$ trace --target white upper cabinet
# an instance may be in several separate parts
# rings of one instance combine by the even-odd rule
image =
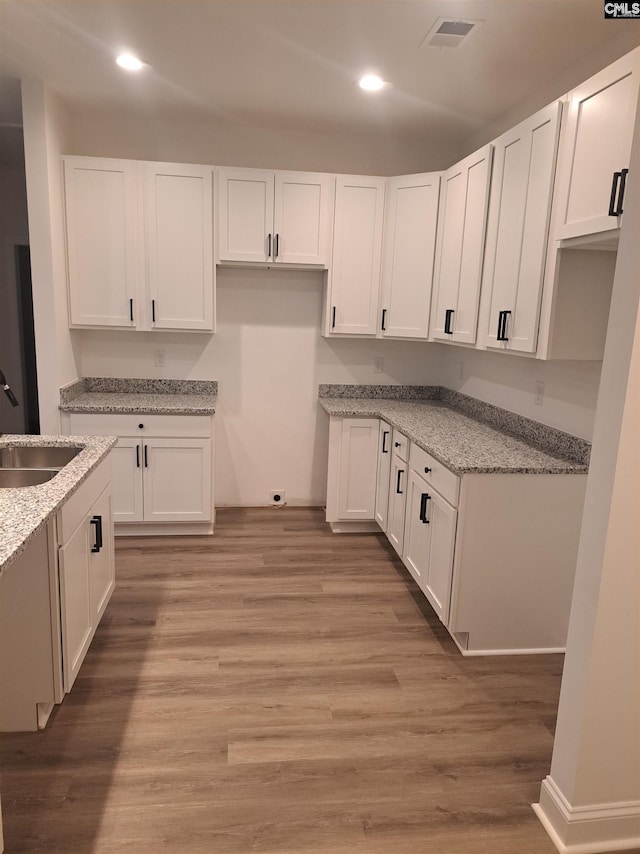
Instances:
[[[64,157],[70,326],[214,331],[213,199],[213,167],[76,157]]]
[[[147,255],[147,271],[151,304],[151,324],[154,328],[213,330],[213,170],[209,167],[148,163],[146,167],[145,215]]]
[[[534,352],[536,348],[540,305],[557,147],[561,103],[556,101],[496,140],[490,195],[489,214],[482,285],[484,306],[482,311],[484,340],[486,346],[523,352]]]
[[[79,158],[64,158],[64,173],[69,289],[69,317],[71,326],[133,327],[136,310],[138,274],[136,256],[136,198],[135,165],[130,161],[83,157]]]
[[[277,172],[248,169],[218,169],[219,231],[218,260],[222,262],[255,262],[328,267],[330,252],[330,233],[332,206],[332,176],[319,173]]]
[[[624,185],[629,164],[635,115],[640,83],[640,47],[603,70],[569,93],[566,120],[563,127],[559,158],[556,197],[560,211],[554,237],[558,239],[570,238],[607,231],[619,227],[623,208]]]
[[[431,316],[431,334],[434,339],[470,344],[476,343],[480,288],[482,274],[493,146],[489,145],[462,160],[443,175],[439,212],[438,236],[434,280],[434,295]]]
[[[382,246],[382,236],[386,179],[377,177],[350,176],[340,176],[336,179],[333,254],[328,280],[325,331],[329,334],[337,333],[375,336],[377,328]]]
[[[390,178],[387,182],[387,206],[384,233],[383,255],[381,332],[384,337],[427,338],[428,334],[440,185],[440,172]]]

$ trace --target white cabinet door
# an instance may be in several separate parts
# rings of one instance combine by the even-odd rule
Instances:
[[[102,158],[66,157],[64,161],[64,171],[70,326],[133,327],[140,308],[135,302],[138,277],[136,253],[135,182],[135,165],[129,161]]]
[[[387,528],[387,522],[391,460],[391,435],[392,431],[390,425],[383,421],[379,421],[378,460],[375,505],[375,520],[385,533]]]
[[[336,191],[333,242],[333,254],[329,277],[327,314],[328,318],[328,333],[376,336],[381,268],[382,233],[386,179],[357,176],[339,176],[336,180]]]
[[[389,485],[389,493],[387,527],[386,533],[389,540],[398,554],[402,557],[403,551],[405,519],[405,511],[407,495],[408,471],[408,465],[395,453],[392,458]]]
[[[145,185],[147,265],[150,305],[150,323],[153,328],[168,329],[187,329],[213,331],[214,266],[213,261],[213,169],[209,167],[175,164],[147,163]]]
[[[95,631],[110,599],[115,587],[115,565],[113,525],[110,490],[107,489],[93,505],[90,520],[93,538],[89,558],[89,573],[92,622]]]
[[[431,330],[433,338],[441,340],[474,344],[476,337],[489,193],[493,147],[489,145],[449,169],[443,177],[439,215],[438,238],[435,267]]]
[[[217,173],[218,181],[218,231],[219,239],[218,256],[220,261],[253,262],[265,262],[271,260],[274,249],[274,232],[273,225],[274,203],[274,172],[250,169],[219,169]]]
[[[343,520],[373,520],[375,515],[377,464],[379,425],[378,419],[353,418],[344,418],[342,424],[338,497],[338,519]]]
[[[275,193],[273,258],[277,263],[290,264],[305,264],[327,267],[329,262],[333,192],[333,176],[317,173],[277,172],[275,176]]]
[[[144,521],[155,522],[210,522],[212,517],[212,475],[211,440],[154,438],[143,440]]]
[[[488,308],[485,319],[484,342],[486,346],[532,353],[536,348],[541,294],[544,271],[559,124],[560,106],[559,101],[542,110],[496,140],[482,287],[487,294]]]
[[[623,208],[620,184],[623,170],[628,169],[640,79],[640,49],[636,49],[594,76],[570,93],[567,119],[562,130],[556,194],[560,208],[559,223],[555,236],[558,240],[605,231],[619,227],[621,218],[616,212]]]
[[[138,522],[143,520],[142,444],[140,439],[120,437],[117,444],[112,450],[111,454],[112,464],[112,492],[113,518],[115,522]]]
[[[420,477],[410,469],[403,560],[442,622],[447,626],[448,622],[453,566],[457,511],[452,507]]]
[[[65,693],[70,691],[81,666],[92,639],[94,626],[92,614],[92,605],[90,583],[90,549],[94,541],[89,513],[82,521],[72,536],[59,551],[59,565],[63,662],[63,676]]]
[[[428,335],[440,183],[440,172],[391,178],[387,182],[387,208],[384,233],[382,291],[382,312],[381,325],[383,337],[427,338]]]

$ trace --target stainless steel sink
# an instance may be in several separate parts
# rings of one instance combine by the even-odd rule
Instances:
[[[9,446],[0,448],[0,469],[60,469],[78,455],[82,449],[75,446],[58,447],[33,445],[31,446]]]
[[[57,470],[38,468],[40,469],[28,469],[6,468],[0,470],[0,488],[15,488],[35,486],[40,485],[49,481],[59,472]]]

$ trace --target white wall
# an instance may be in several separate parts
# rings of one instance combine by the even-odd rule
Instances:
[[[447,387],[591,441],[600,380],[601,362],[555,361],[547,362],[519,356],[472,350],[446,345],[446,351],[442,357],[441,383]],[[536,384],[539,380],[544,383],[543,405],[535,405]]]
[[[67,145],[68,116],[62,103],[39,80],[25,80],[22,84],[22,95],[30,243],[40,418],[41,433],[60,433],[59,402],[59,388],[77,378],[76,362],[68,325],[66,293],[66,263],[64,243],[64,219],[62,195],[62,169],[61,156]]]
[[[635,22],[627,21],[631,26],[619,27],[616,33],[611,39],[592,50],[578,62],[568,66],[563,73],[543,81],[539,81],[528,97],[521,98],[516,106],[476,133],[466,140],[462,147],[464,154],[470,153],[481,147],[553,101],[560,98],[603,68],[640,45],[639,28]]]
[[[268,503],[268,490],[286,490],[288,503],[321,504],[325,499],[328,419],[316,404],[318,383],[438,383],[441,346],[412,343],[322,339],[320,335],[323,273],[271,270],[221,269],[218,275],[218,330],[215,336],[177,333],[80,332],[80,373],[89,376],[158,377],[219,380],[220,390],[216,424],[216,505],[252,505]],[[166,368],[154,368],[155,349],[166,349]],[[384,373],[373,373],[374,355],[384,356]]]
[[[457,159],[458,147],[445,139],[440,143],[429,143],[417,138],[400,137],[381,130],[378,134],[354,135],[260,128],[240,125],[192,121],[126,114],[84,112],[72,114],[68,154],[102,156],[248,167],[384,175],[404,174],[448,168]]]

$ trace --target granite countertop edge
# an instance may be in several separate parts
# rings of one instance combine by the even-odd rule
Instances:
[[[43,484],[31,487],[0,489],[0,528],[2,535],[0,546],[0,577],[45,526],[49,520],[78,488],[105,457],[117,441],[116,437],[4,435],[0,439],[0,447],[9,445],[16,446],[42,445],[49,446],[80,446],[83,450],[49,481]]]
[[[557,457],[506,432],[501,431],[495,427],[476,420],[441,401],[435,400],[398,400],[374,398],[337,398],[320,396],[317,401],[330,416],[382,418],[422,449],[428,453],[457,475],[472,474],[582,474],[588,473],[588,465],[566,458]],[[469,436],[475,431],[480,442],[484,436],[516,443],[516,455],[519,450],[524,458],[509,464],[502,463],[495,465],[483,462],[471,465],[461,463],[418,435],[407,420],[407,407],[413,409],[419,406],[429,408],[422,413],[427,414],[428,409],[449,412],[469,423]],[[535,464],[523,459],[531,455],[539,457]],[[393,412],[393,404],[403,406],[404,412]]]
[[[157,394],[146,394],[131,392],[85,392],[67,403],[60,403],[59,411],[71,413],[121,414],[144,414],[211,415],[215,414],[217,403],[217,395]],[[195,400],[184,400],[189,397]]]

